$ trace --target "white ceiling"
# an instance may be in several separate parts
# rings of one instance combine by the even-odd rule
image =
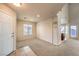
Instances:
[[[52,17],[56,16],[57,12],[61,9],[64,4],[60,3],[26,3],[22,4],[22,6],[21,7],[17,7],[14,5],[10,3],[11,4],[7,4],[8,6],[14,10],[17,14],[18,19],[23,20],[29,21],[38,22],[42,20],[45,20]],[[35,16],[38,14],[41,16],[39,18]],[[25,16],[26,19],[24,19]]]

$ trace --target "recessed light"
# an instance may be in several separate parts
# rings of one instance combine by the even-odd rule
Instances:
[[[16,5],[14,6],[20,7],[21,5],[21,3],[13,3],[13,5]]]
[[[30,21],[33,21],[33,19],[30,19]]]
[[[40,17],[40,15],[38,14],[35,16]]]

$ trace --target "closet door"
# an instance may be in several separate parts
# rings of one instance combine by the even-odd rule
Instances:
[[[10,18],[11,17],[6,14],[2,12],[0,12],[0,29],[1,27],[0,32],[0,36],[1,34],[0,41],[0,48],[1,52],[0,50],[0,55],[7,55],[13,51],[13,43],[12,30],[12,23],[11,25],[12,19]]]

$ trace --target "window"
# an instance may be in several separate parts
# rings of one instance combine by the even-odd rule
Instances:
[[[75,26],[71,26],[70,29],[70,35],[72,38],[76,38],[77,36],[77,27]]]
[[[24,25],[24,35],[32,35],[32,25],[28,24],[24,24],[23,27]]]

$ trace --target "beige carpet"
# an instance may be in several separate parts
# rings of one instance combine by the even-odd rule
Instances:
[[[21,48],[25,46],[29,46],[33,51],[36,55],[41,56],[75,56],[79,55],[79,40],[68,40],[62,43],[61,45],[57,46],[54,45],[42,40],[36,39],[32,40],[28,40],[17,42],[17,48]]]

